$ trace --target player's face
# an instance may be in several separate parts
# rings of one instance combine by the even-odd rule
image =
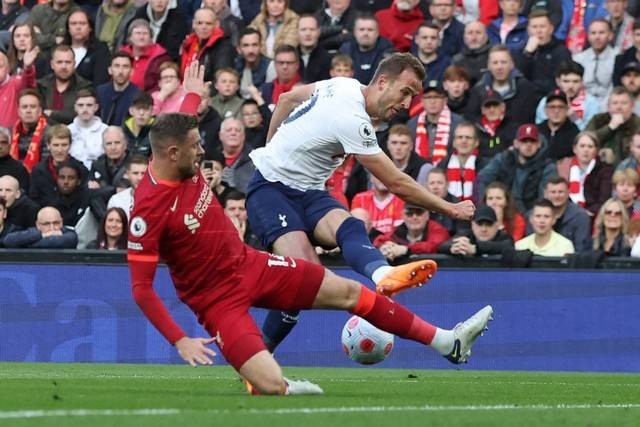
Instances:
[[[560,183],[556,184],[548,183],[545,188],[544,197],[550,201],[557,208],[565,206],[569,199],[569,193],[567,185],[564,183]]]
[[[545,235],[550,232],[553,226],[554,222],[554,216],[553,211],[550,207],[545,207],[535,206],[530,216],[530,221],[532,226],[535,233],[539,235]]]
[[[597,152],[597,148],[595,143],[590,137],[586,136],[582,136],[576,143],[573,148],[574,153],[579,162],[587,163],[596,158]]]
[[[379,99],[377,104],[378,110],[376,117],[384,122],[388,121],[400,111],[409,108],[412,98],[420,92],[422,86],[421,82],[412,70],[405,69],[398,77],[392,80],[384,78],[384,85]],[[380,76],[382,81],[384,76]]]
[[[185,142],[177,146],[176,166],[182,180],[188,179],[197,173],[202,155],[205,154],[200,142],[201,138],[198,129],[194,128],[189,131]]]

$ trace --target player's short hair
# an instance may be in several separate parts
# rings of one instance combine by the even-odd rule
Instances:
[[[540,198],[533,203],[532,210],[536,207],[548,208],[552,210],[554,209],[554,204],[553,206],[552,202],[545,198]]]
[[[583,137],[587,137],[594,143],[596,148],[600,147],[599,139],[596,133],[592,131],[580,131],[574,138],[573,142],[573,146],[575,147],[579,139]]]
[[[397,78],[402,72],[408,69],[412,70],[417,76],[419,81],[424,81],[426,73],[423,65],[415,56],[409,53],[394,53],[381,61],[378,66],[371,80],[371,83],[376,82],[380,77],[383,74],[393,79]]]
[[[67,126],[62,124],[57,124],[52,126],[47,129],[47,137],[46,139],[48,143],[54,138],[61,139],[67,139],[71,144],[72,139],[71,132]]]
[[[83,88],[85,89],[80,89],[76,94],[74,102],[81,98],[85,98],[89,97],[94,98],[95,101],[98,102],[97,96],[93,90],[94,89],[88,88]]]
[[[632,168],[624,168],[626,169],[616,170],[613,174],[612,179],[612,183],[614,186],[618,184],[626,182],[636,186],[640,185],[640,176],[637,171]]]
[[[553,185],[564,184],[568,187],[569,187],[569,182],[563,177],[559,176],[555,176],[551,178],[545,183],[545,190],[549,185]]]
[[[227,202],[230,200],[236,200],[234,201],[242,200],[246,200],[246,194],[241,192],[237,190],[232,190],[231,189],[224,199],[224,206],[226,209]]]
[[[235,77],[238,84],[240,83],[240,75],[235,69],[228,67],[224,67],[217,70],[216,71],[214,75],[216,83],[218,79],[223,73],[231,74]]]
[[[149,161],[147,157],[143,155],[139,154],[133,154],[127,163],[126,168],[128,170],[130,169],[132,165],[148,165]]]
[[[402,123],[399,123],[394,125],[389,129],[388,136],[393,135],[408,136],[411,141],[413,142],[413,136],[411,130],[407,125]]]
[[[159,153],[170,143],[184,144],[188,132],[199,127],[196,116],[178,113],[166,113],[160,115],[151,127],[149,135],[152,152],[155,156]]]
[[[466,68],[456,65],[451,65],[445,69],[443,76],[443,81],[453,81],[464,80],[470,83],[470,77],[469,73]]]
[[[583,78],[584,74],[584,67],[580,64],[572,60],[567,60],[561,62],[558,66],[555,75],[556,78],[559,78],[564,75],[575,74]]]
[[[339,66],[345,66],[353,70],[353,59],[348,55],[342,53],[338,53],[332,58],[331,63],[331,69],[333,69]]]
[[[152,109],[154,104],[153,97],[146,92],[140,91],[133,96],[131,103],[131,107],[146,109]]]

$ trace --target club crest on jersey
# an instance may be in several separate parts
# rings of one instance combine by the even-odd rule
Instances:
[[[137,217],[132,218],[130,224],[130,230],[131,234],[135,237],[142,237],[146,233],[147,229],[147,225],[144,219],[139,216],[135,216]]]
[[[281,226],[284,228],[285,226],[286,228],[288,224],[286,220],[286,215],[282,214],[279,214],[278,217],[281,222]]]
[[[360,125],[359,130],[359,134],[363,139],[363,143],[365,147],[371,147],[378,143],[377,142],[375,132],[371,124],[367,122],[365,122]]]
[[[193,234],[195,234],[197,230],[200,226],[200,222],[197,218],[190,214],[185,214],[184,217],[184,223],[189,231]]]

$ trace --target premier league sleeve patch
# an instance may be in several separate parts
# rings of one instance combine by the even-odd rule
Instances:
[[[130,233],[135,237],[142,237],[146,233],[147,229],[147,225],[144,219],[139,216],[135,216],[137,217],[132,218],[130,224]]]
[[[365,122],[360,125],[359,130],[359,136],[363,139],[363,143],[365,147],[370,147],[378,143],[377,142],[375,132],[371,124],[367,122]]]

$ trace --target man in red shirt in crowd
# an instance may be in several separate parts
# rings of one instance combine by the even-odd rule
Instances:
[[[211,364],[215,352],[206,346],[216,342],[223,355],[247,382],[254,394],[319,394],[323,392],[317,385],[304,381],[286,380],[273,356],[267,351],[260,332],[249,312],[250,306],[286,310],[315,309],[321,308],[347,310],[391,333],[429,345],[453,363],[467,362],[472,344],[485,328],[492,315],[492,308],[487,306],[452,330],[443,330],[426,322],[386,296],[379,295],[356,282],[338,276],[321,266],[307,261],[256,251],[241,242],[236,229],[224,212],[199,170],[199,159],[203,153],[195,115],[203,87],[204,68],[194,62],[186,69],[185,88],[189,93],[182,104],[181,112],[162,115],[153,126],[150,135],[153,157],[146,174],[136,190],[131,222],[128,258],[131,273],[133,297],[147,317],[169,342],[175,345],[181,357],[193,366]],[[157,264],[161,258],[166,262],[179,298],[190,307],[212,338],[190,338],[174,320],[152,287]],[[421,284],[428,277],[417,277]]]

